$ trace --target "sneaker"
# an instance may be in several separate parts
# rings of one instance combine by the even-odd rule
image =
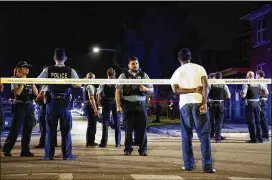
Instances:
[[[119,144],[114,147],[121,147],[121,144]]]
[[[216,170],[214,169],[208,169],[203,171],[206,173],[216,173]]]
[[[186,169],[184,165],[182,168],[182,170],[188,171],[192,171],[196,169],[196,165],[195,167],[194,165],[192,169]]]
[[[30,152],[23,153],[21,152],[20,156],[23,157],[34,157],[34,154]]]

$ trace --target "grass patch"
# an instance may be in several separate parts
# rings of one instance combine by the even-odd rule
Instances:
[[[150,116],[148,120],[148,127],[156,126],[171,125],[178,125],[180,124],[180,120],[178,119],[172,120],[168,118],[165,116],[160,116],[160,122],[152,122],[155,118],[155,116]]]

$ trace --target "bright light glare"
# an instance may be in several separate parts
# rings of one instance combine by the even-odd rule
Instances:
[[[99,51],[99,48],[95,47],[94,49],[93,47],[93,52],[96,53],[100,52]]]

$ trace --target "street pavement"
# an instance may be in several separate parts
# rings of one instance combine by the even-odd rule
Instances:
[[[125,180],[159,180],[163,179],[188,180],[259,180],[266,180],[271,179],[271,142],[259,144],[247,144],[243,142],[249,138],[245,133],[233,133],[236,135],[228,136],[232,133],[225,133],[228,139],[219,144],[212,142],[212,147],[214,163],[217,173],[213,174],[207,174],[202,172],[201,165],[200,141],[195,137],[193,141],[195,160],[196,158],[196,170],[191,172],[186,172],[181,169],[183,164],[181,150],[181,137],[173,137],[166,134],[148,133],[148,157],[139,156],[137,151],[139,147],[135,147],[132,156],[123,156],[123,150],[124,146],[116,148],[114,142],[114,130],[110,129],[109,134],[109,142],[107,148],[85,148],[85,135],[87,122],[78,117],[74,118],[72,134],[73,148],[73,153],[77,155],[77,160],[67,161],[62,160],[61,150],[60,146],[56,148],[56,157],[51,161],[42,161],[41,158],[44,154],[44,149],[30,149],[36,156],[29,158],[20,158],[20,143],[21,137],[19,137],[15,146],[11,153],[13,157],[5,157],[1,154],[1,180],[8,179],[46,179],[75,180],[96,179],[100,180],[104,179]],[[38,144],[39,133],[33,132],[31,142],[31,146]],[[102,127],[99,123],[97,127],[96,143],[100,142],[102,131]],[[61,139],[60,132],[58,132],[58,145],[61,145]],[[2,143],[6,139],[7,133],[4,133],[1,139]],[[122,132],[122,146],[124,143],[124,132]]]

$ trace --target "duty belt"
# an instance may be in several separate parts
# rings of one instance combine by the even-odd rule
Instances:
[[[209,102],[213,103],[216,102],[223,103],[225,101],[223,100],[211,100],[210,98]]]
[[[15,103],[24,104],[33,104],[33,101],[25,101],[19,100],[15,100]]]
[[[248,102],[259,102],[259,99],[247,99]]]

